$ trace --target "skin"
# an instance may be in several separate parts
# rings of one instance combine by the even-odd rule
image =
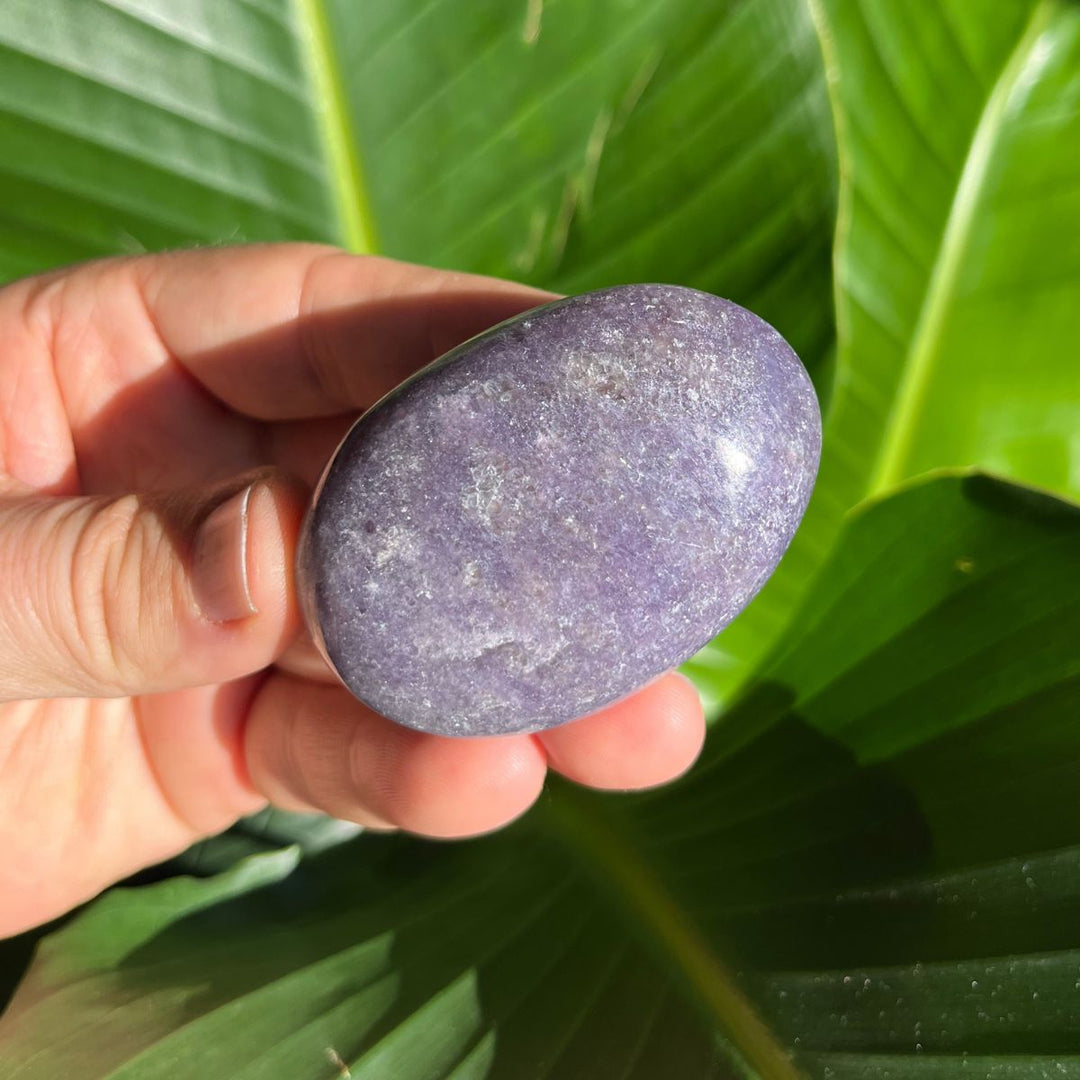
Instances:
[[[0,845],[0,935],[12,934],[55,917],[131,873],[174,854],[266,805],[328,813],[372,827],[447,838],[487,833],[520,816],[538,796],[548,768],[592,787],[627,790],[655,786],[682,774],[699,754],[705,727],[697,696],[688,680],[671,672],[611,708],[542,735],[452,740],[406,730],[369,711],[333,682],[302,630],[291,578],[297,531],[309,491],[338,440],[358,413],[418,367],[480,330],[551,297],[522,286],[307,245],[277,245],[102,261],[16,282],[0,290]],[[197,530],[216,506],[251,483],[245,533],[234,530],[213,561],[219,588],[229,567],[246,579],[253,612],[224,619],[203,601],[206,573],[196,567]]]

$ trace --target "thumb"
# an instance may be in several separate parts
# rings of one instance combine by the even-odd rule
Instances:
[[[40,498],[12,501],[0,507],[0,700],[63,696],[112,696],[156,692],[229,680],[262,669],[284,650],[299,626],[292,567],[303,502],[299,489],[277,474],[263,472],[208,491],[113,497]]]

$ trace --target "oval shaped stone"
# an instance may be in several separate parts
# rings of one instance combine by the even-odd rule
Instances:
[[[300,591],[309,627],[326,658],[352,693],[380,713],[412,728],[449,735],[486,735],[541,730],[572,720],[625,696],[700,649],[743,608],[769,577],[795,532],[811,493],[819,457],[820,421],[815,392],[798,357],[775,330],[748,310],[712,295],[669,285],[629,285],[560,300],[503,323],[445,355],[382,399],[357,421],[328,465],[305,522],[299,556]]]

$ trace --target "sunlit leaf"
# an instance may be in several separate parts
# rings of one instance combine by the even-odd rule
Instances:
[[[151,0],[5,0],[0,33],[0,279],[90,256],[198,243],[307,239],[575,290],[634,280],[667,280],[717,291],[748,304],[773,321],[813,363],[831,339],[828,260],[834,201],[834,155],[821,59],[808,13],[800,0],[628,2],[624,0],[488,0],[470,5],[467,18],[455,3],[389,0],[205,0],[183,4]]]
[[[718,693],[740,680],[775,639],[832,544],[842,513],[863,497],[935,466],[977,465],[1074,496],[1080,493],[1080,302],[1080,7],[1068,0],[916,0],[812,0],[832,85],[840,148],[841,194],[835,257],[839,340],[834,389],[817,492],[797,541],[763,594],[694,671]]]

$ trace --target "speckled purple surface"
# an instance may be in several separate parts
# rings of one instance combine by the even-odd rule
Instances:
[[[799,360],[777,332],[753,314],[717,297],[669,285],[632,285],[586,294],[537,309],[465,344],[388,396],[357,422],[329,466],[306,524],[300,554],[301,591],[308,620],[326,655],[352,693],[381,713],[410,727],[451,735],[485,735],[546,729],[615,701],[694,653],[735,616],[766,581],[791,539],[810,495],[819,457],[820,422],[815,393]]]

